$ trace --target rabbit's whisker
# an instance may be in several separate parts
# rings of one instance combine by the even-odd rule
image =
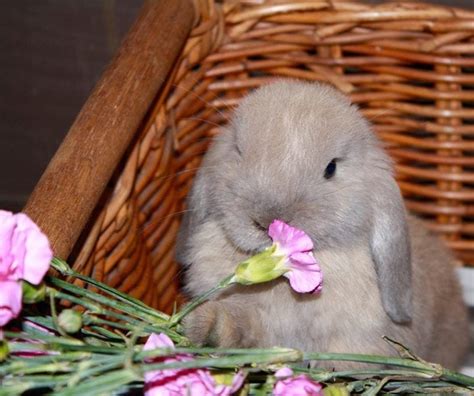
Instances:
[[[226,114],[225,114],[215,106],[201,96],[189,89],[188,89],[176,84],[173,84],[174,87],[192,95],[202,102],[204,103],[211,108],[212,108],[218,113],[226,120],[229,121],[229,119]],[[196,84],[197,83],[199,81],[195,80]],[[214,96],[217,97],[217,95]]]
[[[224,125],[202,118],[198,117],[186,117],[182,119],[185,120],[189,120],[196,121],[200,121],[210,125],[215,126],[219,128],[220,128]],[[207,139],[211,139],[211,137],[207,137]]]

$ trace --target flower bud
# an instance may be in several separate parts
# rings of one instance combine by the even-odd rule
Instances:
[[[27,304],[31,304],[39,302],[44,300],[46,295],[46,287],[44,283],[40,283],[39,285],[34,285],[26,281],[22,281],[22,292],[23,294],[22,299],[23,303]]]
[[[67,333],[75,333],[81,329],[82,325],[82,315],[78,312],[72,309],[67,309],[62,311],[58,317],[58,323],[61,328]]]
[[[267,282],[277,278],[289,270],[283,265],[285,261],[285,257],[274,254],[276,250],[276,245],[272,245],[272,246],[242,262],[237,266],[233,280],[233,282],[245,285]]]

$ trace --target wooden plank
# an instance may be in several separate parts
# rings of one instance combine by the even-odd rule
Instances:
[[[145,3],[136,21],[127,35],[117,55],[108,67],[70,129],[66,137],[45,171],[25,206],[24,210],[42,229],[49,236],[55,255],[67,258],[102,194],[106,185],[143,119],[153,99],[158,93],[183,46],[192,26],[195,11],[189,0],[152,0]]]

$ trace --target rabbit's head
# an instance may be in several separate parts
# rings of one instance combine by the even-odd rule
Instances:
[[[241,251],[253,253],[271,244],[266,230],[273,219],[280,219],[305,231],[314,240],[316,257],[318,249],[336,249],[356,244],[369,243],[377,275],[384,308],[394,321],[409,322],[411,311],[411,275],[410,250],[405,211],[400,192],[393,178],[391,161],[383,150],[370,125],[344,95],[327,85],[290,81],[282,81],[259,88],[243,100],[230,124],[218,137],[209,151],[206,160],[194,187],[195,207],[201,220],[211,216],[219,221],[228,239]]]

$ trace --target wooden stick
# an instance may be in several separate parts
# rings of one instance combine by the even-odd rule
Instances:
[[[138,18],[126,37],[117,55],[108,67],[70,129],[65,139],[48,166],[28,201],[24,210],[42,229],[49,236],[55,255],[67,258],[101,196],[112,174],[137,130],[154,98],[158,93],[175,62],[192,27],[194,10],[190,0],[152,0],[145,3]]]

